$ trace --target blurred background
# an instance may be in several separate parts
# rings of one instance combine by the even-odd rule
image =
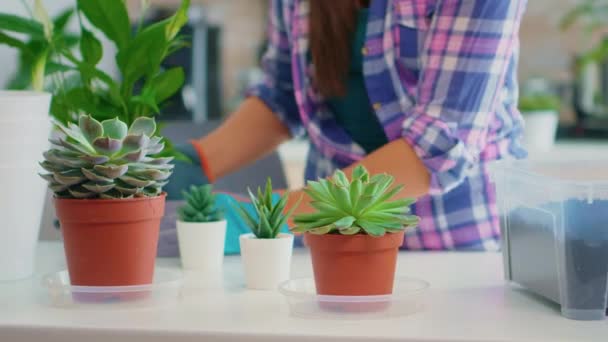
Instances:
[[[519,71],[522,100],[520,106],[525,118],[531,146],[549,149],[555,139],[607,139],[608,133],[608,0],[597,1],[575,0],[532,0],[529,4],[521,29],[521,55]],[[191,49],[184,49],[167,61],[168,66],[176,64],[183,65],[189,78],[182,90],[163,111],[162,120],[200,124],[209,120],[219,120],[232,112],[242,98],[244,89],[261,75],[257,65],[264,46],[265,30],[269,0],[193,0],[189,24],[184,30],[191,38]],[[282,148],[280,152],[290,187],[301,185],[301,170],[306,150],[305,144],[295,142]],[[14,50],[0,45],[0,86],[5,87],[19,87],[19,58]],[[146,20],[160,20],[178,5],[179,0],[151,0]],[[57,14],[67,7],[74,5],[74,0],[55,0],[44,2],[51,14]],[[0,6],[2,12],[26,13],[20,0],[4,0]],[[141,0],[127,0],[132,18],[137,18],[141,10]],[[101,67],[112,73],[113,60],[104,60]],[[73,19],[67,30],[77,30],[77,23]],[[113,49],[107,42],[103,49]],[[106,59],[113,54],[105,53]]]

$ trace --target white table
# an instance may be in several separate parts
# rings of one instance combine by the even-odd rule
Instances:
[[[291,318],[284,298],[277,292],[248,291],[244,289],[239,257],[227,257],[225,264],[225,278],[230,285],[218,290],[189,294],[180,302],[173,306],[153,309],[111,310],[86,311],[48,307],[45,290],[39,285],[42,274],[63,269],[65,264],[61,244],[56,242],[44,242],[39,246],[37,273],[33,278],[18,282],[0,284],[0,342],[36,341],[55,342],[83,341],[87,342],[226,341],[406,341],[608,341],[608,323],[571,321],[561,317],[557,306],[534,297],[520,289],[504,284],[502,277],[502,260],[498,253],[401,253],[397,273],[427,280],[432,284],[425,311],[412,316],[375,321],[328,321]],[[294,276],[305,276],[311,274],[309,258],[305,251],[298,250],[293,259]],[[178,261],[174,259],[158,260],[160,266],[178,267]]]

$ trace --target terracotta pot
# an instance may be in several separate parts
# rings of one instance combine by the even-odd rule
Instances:
[[[351,236],[335,234],[317,235],[306,233],[304,237],[305,244],[310,247],[317,294],[323,295],[360,296],[392,294],[398,249],[402,244],[405,232],[387,234],[382,237],[376,237],[360,234]]]
[[[154,268],[159,232],[160,221],[164,213],[165,193],[160,196],[129,199],[103,200],[55,199],[56,214],[60,221],[71,284],[87,286],[120,286],[150,284],[153,280]]]

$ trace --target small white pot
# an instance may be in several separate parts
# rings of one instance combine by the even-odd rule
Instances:
[[[557,128],[558,127],[559,115],[554,111],[536,111],[523,113],[525,125],[524,132],[523,143],[526,148],[531,151],[546,151],[551,149],[554,145]]]
[[[247,288],[261,290],[276,290],[280,283],[289,280],[294,237],[290,234],[281,234],[275,239],[258,239],[252,234],[245,234],[240,236],[239,243],[240,241],[241,256],[244,267]]]
[[[182,267],[187,270],[202,272],[217,272],[221,270],[223,261],[225,243],[226,229],[227,224],[225,220],[215,222],[197,223],[184,222],[177,220],[177,233],[181,259]]]

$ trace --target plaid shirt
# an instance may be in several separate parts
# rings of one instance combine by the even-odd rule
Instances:
[[[500,158],[526,156],[519,142],[523,124],[517,106],[518,90],[516,76],[519,43],[518,30],[527,0],[373,0],[370,7],[364,56],[364,76],[370,100],[389,141],[402,138],[411,145],[431,173],[431,187],[428,195],[419,199],[412,209],[421,217],[420,228],[407,232],[403,246],[408,249],[454,249],[499,250],[499,227],[494,188],[489,180],[487,163]],[[309,135],[311,147],[306,169],[306,179],[329,176],[335,169],[345,167],[364,158],[365,152],[338,124],[312,83],[312,67],[307,58],[309,47],[309,8],[307,0],[273,0],[271,6],[268,48],[262,62],[265,76],[260,84],[253,86],[249,93],[265,102],[290,130],[293,136]]]

